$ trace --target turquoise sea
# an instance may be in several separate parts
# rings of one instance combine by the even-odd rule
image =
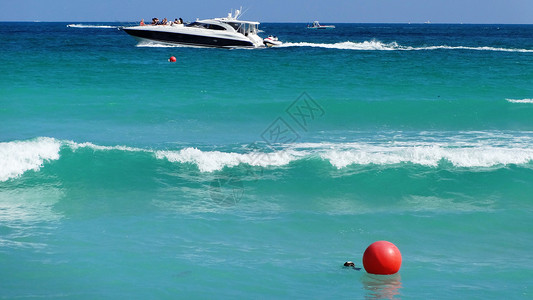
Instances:
[[[0,299],[58,298],[75,299],[338,299],[526,299],[533,295],[533,25],[361,24],[336,24],[335,30],[308,31],[305,24],[261,24],[262,36],[276,34],[285,45],[273,49],[234,50],[140,45],[113,23],[83,23],[69,28],[66,23],[35,23],[0,23]],[[361,268],[365,247],[378,240],[389,240],[401,250],[403,261],[399,274],[381,276],[342,267],[349,259]],[[178,58],[176,64],[166,61],[171,56]]]

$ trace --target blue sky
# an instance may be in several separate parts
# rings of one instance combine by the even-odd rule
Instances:
[[[229,10],[243,6],[246,13],[242,19],[256,20],[262,22],[309,22],[316,19],[322,22],[387,23],[425,22],[430,21],[434,23],[508,23],[533,24],[533,0],[325,0],[321,1],[311,0],[272,0],[268,1],[250,0],[239,0],[217,1],[213,0],[193,1],[159,0],[0,0],[0,21],[75,21],[79,22],[90,21],[132,21],[154,17],[181,18],[190,21],[198,18],[205,18],[225,16]]]

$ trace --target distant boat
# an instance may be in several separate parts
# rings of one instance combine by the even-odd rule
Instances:
[[[308,25],[307,28],[310,29],[333,29],[336,27],[333,25],[322,25],[318,22],[320,21],[314,21],[312,25]]]

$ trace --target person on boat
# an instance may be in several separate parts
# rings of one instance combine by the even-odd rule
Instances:
[[[166,18],[164,18],[161,24],[162,25],[168,25],[168,22]]]
[[[157,18],[153,18],[152,21],[151,25],[152,24],[153,25],[157,25],[159,23],[159,19]]]
[[[174,24],[180,24],[177,18],[176,17],[173,23]]]
[[[145,26],[144,19],[141,19],[140,24],[140,26]]]
[[[183,19],[181,18],[179,18],[179,24],[184,24]]]

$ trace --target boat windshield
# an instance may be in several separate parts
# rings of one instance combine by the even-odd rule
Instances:
[[[236,31],[244,35],[253,34],[257,34],[258,30],[258,28],[257,24],[247,23],[231,22],[226,23],[233,27]]]
[[[225,30],[227,29],[220,25],[205,23],[198,22],[194,22],[187,25],[185,26],[190,27],[199,28],[215,30]]]

